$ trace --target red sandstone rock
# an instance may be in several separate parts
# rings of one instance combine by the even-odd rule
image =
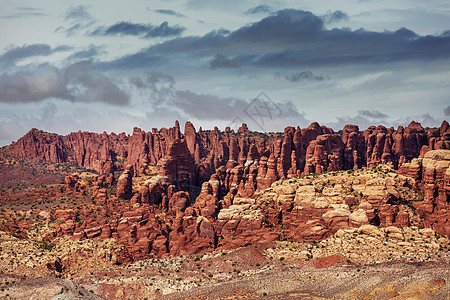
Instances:
[[[321,173],[325,171],[334,171],[341,170],[343,167],[342,156],[343,158],[344,145],[340,137],[336,134],[326,134],[318,136],[316,140],[312,141],[308,147],[306,153],[306,161],[304,173],[306,174],[317,173]]]
[[[125,199],[130,199],[132,196],[132,178],[134,174],[134,170],[132,165],[127,165],[124,172],[121,175],[118,180],[117,187],[117,195]]]
[[[239,133],[241,133],[245,134],[250,132],[250,130],[248,128],[247,124],[243,123],[241,127],[238,130]]]
[[[416,159],[409,163],[402,166],[399,173],[412,177],[418,181],[422,181],[424,192],[424,196],[423,200],[415,204],[421,216],[425,223],[425,226],[433,228],[437,232],[443,234],[450,234],[450,223],[448,222],[450,215],[450,204],[448,200],[450,197],[450,150],[431,150],[426,152],[423,158]]]
[[[180,211],[184,211],[184,209],[190,205],[190,198],[188,193],[183,191],[181,191],[173,194],[169,201],[169,211],[176,213]]]
[[[167,156],[160,162],[160,170],[159,175],[169,178],[170,181],[176,183],[178,190],[188,190],[190,186],[193,186],[195,182],[195,164],[193,159],[189,151],[185,140],[176,139],[170,144]]]
[[[79,179],[77,175],[69,175],[65,177],[66,190],[68,191],[72,191],[76,189],[76,185]]]
[[[342,227],[364,225],[378,217],[381,225],[408,226],[411,221],[408,214],[388,196],[366,198],[374,208],[365,210],[358,215],[349,212],[311,207],[287,201],[262,208],[263,219],[235,218],[219,220],[218,215],[223,209],[231,209],[241,197],[250,199],[256,190],[270,187],[276,180],[302,174],[357,168],[365,165],[388,164],[424,183],[425,200],[414,204],[427,225],[442,233],[450,234],[448,199],[450,188],[450,174],[443,169],[422,164],[424,159],[433,160],[433,149],[449,149],[450,134],[448,123],[444,122],[439,129],[426,131],[418,124],[413,122],[406,128],[369,127],[362,135],[357,126],[344,126],[342,138],[330,129],[315,123],[304,129],[287,127],[282,137],[266,135],[265,139],[248,134],[248,128],[243,126],[238,137],[230,131],[222,133],[216,128],[211,131],[197,131],[188,121],[183,137],[177,123],[175,127],[147,132],[135,128],[132,135],[98,134],[79,132],[62,137],[33,130],[10,148],[11,152],[51,161],[64,161],[70,158],[59,152],[67,153],[81,166],[92,168],[109,176],[100,175],[94,180],[93,197],[115,210],[114,199],[107,199],[106,189],[114,180],[114,169],[122,169],[125,162],[129,164],[117,184],[118,196],[130,199],[131,195],[131,178],[135,169],[138,174],[146,174],[149,166],[158,163],[160,167],[159,176],[155,176],[146,182],[127,207],[120,207],[118,215],[104,223],[89,217],[77,222],[77,217],[67,212],[59,212],[56,218],[62,220],[56,234],[74,234],[74,238],[115,238],[127,245],[130,257],[141,258],[151,252],[160,256],[192,253],[277,239],[279,235],[286,238],[314,240],[323,238]],[[78,179],[68,176],[65,181],[69,190],[76,190]],[[192,189],[202,186],[199,197],[190,199]],[[281,226],[287,229],[272,233],[270,226],[277,228]],[[425,158],[414,159],[420,154]]]

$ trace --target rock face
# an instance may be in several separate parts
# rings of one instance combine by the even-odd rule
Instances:
[[[118,180],[117,187],[117,193],[119,197],[126,199],[130,199],[132,195],[132,178],[134,174],[134,170],[132,165],[127,165],[124,171],[120,176]]]
[[[413,159],[411,163],[406,163],[400,168],[399,173],[415,178],[423,189],[424,193],[418,200],[423,200],[417,204],[418,211],[425,223],[425,226],[433,228],[437,233],[450,235],[450,224],[449,220],[450,216],[450,150],[432,150],[425,153],[423,157]]]
[[[158,175],[167,177],[171,182],[175,183],[177,189],[182,190],[189,190],[189,187],[195,185],[196,175],[195,164],[192,156],[189,150],[185,140],[176,139],[170,144],[167,156],[160,160],[159,164],[160,166],[160,170]]]

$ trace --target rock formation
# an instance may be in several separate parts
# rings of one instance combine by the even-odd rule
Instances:
[[[74,239],[104,239],[112,237],[127,248],[123,255],[124,260],[139,259],[151,255],[164,256],[195,253],[215,249],[224,249],[280,239],[307,240],[320,240],[342,229],[367,225],[431,227],[439,233],[450,234],[448,221],[450,178],[448,172],[448,149],[450,145],[450,126],[444,121],[439,129],[426,130],[415,121],[405,128],[369,127],[362,133],[356,125],[346,125],[340,134],[315,122],[306,128],[287,127],[282,134],[251,133],[245,124],[237,131],[197,130],[188,121],[182,135],[178,121],[174,127],[147,132],[135,127],[132,135],[78,132],[63,136],[46,133],[33,129],[17,142],[4,149],[8,154],[20,158],[35,158],[56,163],[72,161],[83,167],[93,169],[100,173],[89,186],[74,175],[65,177],[65,191],[77,195],[90,194],[93,200],[101,203],[105,208],[95,213],[87,209],[80,214],[59,213],[54,216],[59,223],[55,230],[55,236],[72,235]],[[133,176],[144,176],[145,180],[133,187]],[[423,202],[418,188],[424,188]],[[114,174],[121,174],[115,185]],[[158,176],[149,173],[158,168]],[[117,187],[117,196],[110,192]]]
[[[415,178],[423,190],[423,194],[418,199],[417,207],[420,215],[425,222],[425,226],[433,228],[437,232],[443,234],[450,235],[450,150],[430,150],[421,157],[413,159],[411,163],[406,163],[400,168],[399,173]]]
[[[127,165],[124,171],[120,176],[118,180],[117,187],[117,193],[119,197],[126,199],[130,199],[132,195],[132,179],[134,174],[134,170],[132,165]]]
[[[199,186],[202,182],[207,181],[217,168],[234,161],[247,168],[252,163],[258,168],[256,183],[266,187],[265,177],[280,179],[303,174],[319,173],[332,170],[353,169],[380,164],[386,164],[396,169],[429,150],[450,148],[450,127],[445,120],[440,128],[425,130],[419,123],[413,122],[406,127],[399,126],[397,130],[380,126],[371,126],[362,133],[356,125],[346,125],[340,135],[334,133],[332,129],[322,126],[315,122],[306,128],[287,127],[282,136],[276,135],[252,134],[244,123],[235,134],[232,130],[221,132],[216,128],[210,131],[196,130],[190,121],[185,124],[184,134],[181,133],[179,124],[172,128],[153,129],[150,133],[135,127],[132,135],[108,133],[99,134],[80,131],[64,136],[48,133],[33,129],[15,143],[7,147],[7,152],[16,157],[25,158],[35,158],[56,163],[73,161],[82,167],[95,170],[99,173],[108,175],[115,170],[123,170],[126,165],[132,165],[138,174],[149,174],[149,166],[158,164],[163,159],[170,159],[178,156],[179,151],[189,155],[196,164],[195,171],[189,170],[194,178],[178,178],[194,182]],[[272,169],[272,159],[276,166]]]

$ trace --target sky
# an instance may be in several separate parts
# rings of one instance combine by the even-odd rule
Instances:
[[[0,147],[16,141],[33,127],[65,135],[73,131],[124,132],[131,134],[134,126],[150,132],[152,128],[170,127],[179,119],[183,131],[183,123],[190,120],[197,129],[230,128],[237,129],[244,121],[252,131],[282,131],[285,126],[305,127],[315,121],[339,131],[346,124],[356,124],[364,131],[369,125],[406,126],[413,120],[421,122],[424,127],[437,127],[450,116],[450,4],[448,0],[326,0],[222,1],[216,0],[114,1],[71,1],[49,0],[38,1],[0,0]]]

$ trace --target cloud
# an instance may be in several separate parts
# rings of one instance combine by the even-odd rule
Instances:
[[[54,32],[64,32],[67,36],[71,36],[82,30],[86,30],[97,22],[95,19],[88,11],[88,6],[82,5],[72,6],[66,11],[65,16],[65,20],[70,24],[69,27],[59,26]]]
[[[70,89],[71,93],[75,99],[75,101],[88,102],[101,102],[113,105],[127,105],[130,101],[128,95],[123,91],[107,77],[100,73],[91,70],[92,63],[89,61],[81,61],[83,62],[76,63],[68,67],[65,72],[65,75],[70,85]]]
[[[36,111],[32,116],[19,115],[15,113],[4,114],[0,112],[0,147],[9,144],[14,140],[23,135],[32,128],[43,128],[52,121],[55,115],[56,111],[55,105],[51,103],[47,103],[42,109],[41,111]]]
[[[277,41],[287,43],[298,42],[298,38],[306,38],[309,36],[316,34],[323,28],[323,24],[322,20],[314,15],[310,12],[287,9],[287,10],[278,11],[275,15],[269,16],[258,22],[240,28],[230,34],[229,39],[232,42],[237,42],[247,44],[247,47],[253,44],[258,44],[264,41],[264,43]]]
[[[444,112],[445,116],[450,116],[450,106],[446,106],[448,107],[444,109]]]
[[[273,10],[271,6],[267,5],[259,5],[257,6],[249,9],[244,13],[247,14],[256,14],[265,13],[269,13],[273,12]]]
[[[322,17],[324,23],[328,24],[337,22],[342,21],[347,21],[351,18],[346,13],[340,10],[337,10],[333,12],[329,12],[323,16]]]
[[[358,113],[361,117],[362,116],[374,119],[384,119],[389,117],[388,115],[381,112],[377,110],[359,110]]]
[[[141,90],[149,89],[151,91],[150,98],[152,104],[156,107],[163,103],[168,101],[174,97],[175,91],[175,80],[173,76],[160,72],[150,72],[145,80],[139,77],[134,77],[130,79],[130,83],[135,87]],[[147,94],[147,91],[144,91],[144,94]]]
[[[232,60],[221,54],[216,54],[213,60],[210,61],[210,67],[211,69],[222,68],[235,68],[239,66],[239,65]]]
[[[248,104],[248,102],[242,99],[228,98],[221,98],[213,95],[201,94],[185,90],[186,91],[177,91],[175,97],[172,101],[176,107],[188,115],[195,118],[205,120],[228,120],[233,117],[243,113],[243,111]]]
[[[15,103],[20,102],[24,103],[29,102],[35,102],[43,100],[47,98],[59,98],[69,100],[73,100],[68,91],[65,80],[62,74],[57,68],[50,66],[42,66],[34,70],[23,70],[13,73],[5,73],[0,76],[0,102],[4,102]]]
[[[74,102],[101,102],[113,105],[127,105],[130,101],[128,95],[123,91],[107,77],[97,72],[91,70],[91,61],[84,61],[70,65],[64,71],[48,64],[35,67],[25,67],[13,73],[3,73],[0,77],[0,102],[9,103],[23,103],[38,102],[50,98],[54,98],[66,100]]]
[[[175,78],[171,75],[160,72],[149,72],[145,80],[139,77],[134,77],[129,80],[136,88],[143,89],[147,88],[155,92],[159,92],[163,89],[173,89],[175,85]]]
[[[184,17],[186,16],[173,10],[165,9],[155,9],[157,10],[152,10],[155,12],[161,14],[169,15],[179,17]]]
[[[73,20],[78,21],[85,20],[90,21],[94,18],[92,16],[88,11],[88,6],[83,5],[79,5],[77,6],[73,6],[69,8],[66,12],[65,16],[65,20]]]
[[[326,77],[322,75],[316,75],[314,74],[310,71],[301,71],[303,72],[290,73],[286,74],[280,73],[275,73],[276,78],[277,77],[282,77],[283,74],[285,79],[291,82],[312,81],[322,81],[326,79]]]
[[[65,46],[61,46],[53,49],[49,45],[45,44],[33,44],[31,45],[24,45],[21,47],[17,47],[11,48],[1,55],[0,56],[0,65],[6,66],[10,66],[14,65],[18,61],[31,57],[38,56],[48,56],[56,52],[66,51],[72,48]]]
[[[111,35],[128,35],[139,36],[145,38],[166,37],[177,36],[181,34],[185,29],[185,28],[177,25],[173,26],[169,26],[168,22],[164,22],[157,26],[149,24],[141,24],[126,22],[121,22],[110,26],[106,28],[100,27],[93,31],[91,35],[102,35],[106,36]]]
[[[159,72],[150,72],[146,78],[135,77],[130,80],[131,84],[138,89],[142,90],[144,95],[149,95],[149,101],[153,106],[153,110],[168,109],[174,111],[188,119],[200,120],[204,122],[208,121],[226,124],[235,119],[243,120],[256,129],[263,130],[271,128],[279,128],[283,124],[287,125],[290,122],[297,122],[299,120],[306,120],[303,114],[298,112],[295,104],[290,101],[275,101],[265,98],[258,102],[258,98],[245,100],[245,99],[234,97],[221,97],[209,94],[203,94],[188,90],[177,90],[174,76]],[[150,95],[147,91],[151,91]]]
[[[104,51],[99,51],[104,47],[100,47],[93,45],[89,45],[89,46],[87,49],[78,51],[73,54],[69,57],[69,60],[84,60],[89,59],[93,57],[97,56],[102,53],[107,53]]]
[[[32,7],[17,7],[15,12],[9,15],[0,16],[0,18],[9,19],[18,18],[29,17],[42,16],[46,16],[47,14],[41,12],[41,9]]]
[[[394,32],[386,31],[381,32],[367,31],[363,29],[353,30],[336,28],[329,30],[324,27],[324,20],[310,12],[298,10],[289,9],[280,11],[261,20],[231,32],[224,30],[213,31],[202,36],[192,36],[176,38],[149,47],[134,54],[128,55],[114,61],[104,63],[101,67],[110,68],[146,68],[156,62],[177,64],[178,68],[183,65],[188,66],[196,59],[214,55],[218,53],[231,58],[242,67],[286,68],[311,66],[372,65],[385,63],[385,66],[391,66],[393,62],[413,61],[450,60],[450,36],[446,35],[437,36],[433,35],[420,36],[405,28],[400,29]]]
[[[173,26],[169,26],[168,22],[164,22],[159,25],[133,23],[124,21],[108,26],[98,26],[92,30],[88,30],[97,22],[95,19],[88,11],[88,6],[80,5],[70,8],[66,13],[65,18],[71,25],[67,28],[63,26],[58,27],[54,32],[64,32],[69,36],[70,36],[78,32],[84,31],[84,34],[95,36],[124,36],[129,35],[134,36],[138,36],[142,38],[171,37],[180,35],[185,29],[184,27],[177,25]],[[158,13],[172,14],[172,12],[177,16],[182,16],[171,10],[157,10]]]
[[[263,99],[260,102],[255,99],[246,100],[232,97],[219,97],[207,94],[201,94],[186,90],[176,92],[175,96],[171,101],[175,107],[192,119],[216,121],[230,121],[237,118],[253,126],[254,130],[264,130],[274,128],[283,128],[278,125],[280,124],[288,125],[290,121],[298,124],[299,121],[306,120],[303,114],[298,112],[295,104],[289,101],[282,102]]]

